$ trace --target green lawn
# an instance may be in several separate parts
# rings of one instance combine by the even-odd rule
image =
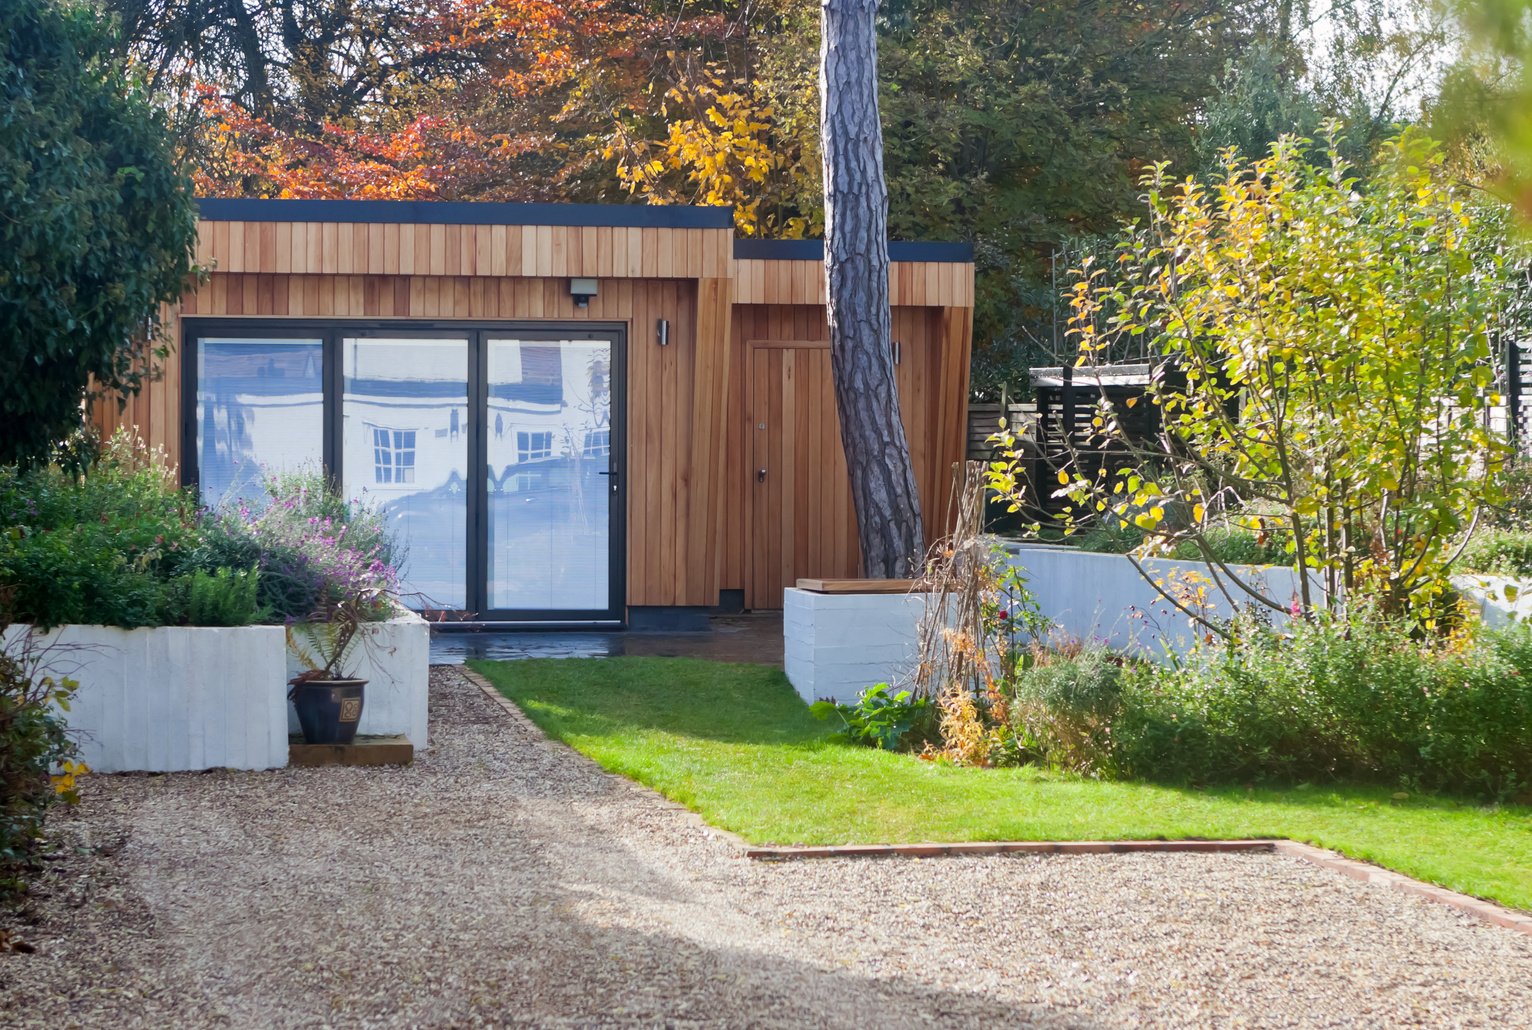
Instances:
[[[1389,788],[1324,786],[1290,789],[1182,789],[1136,783],[1102,783],[1020,769],[965,769],[852,746],[828,738],[829,725],[814,719],[778,669],[685,659],[617,658],[470,663],[546,731],[615,772],[644,783],[754,843],[811,844],[935,841],[1286,837],[1326,847],[1464,892],[1532,911],[1532,807],[1484,806],[1427,795],[1395,801]]]

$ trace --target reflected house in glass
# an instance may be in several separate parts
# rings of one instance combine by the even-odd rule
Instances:
[[[408,550],[403,572],[412,606],[482,621],[682,624],[716,608],[776,608],[796,578],[857,576],[857,546],[830,375],[821,248],[817,243],[735,240],[729,208],[323,201],[205,200],[197,257],[212,275],[163,316],[181,343],[160,377],[122,409],[109,398],[94,413],[104,430],[127,423],[167,451],[210,504],[254,495],[264,472],[308,465],[324,468],[348,493],[379,506]],[[952,463],[963,456],[973,296],[972,254],[965,244],[892,244],[893,355],[929,533],[941,531]],[[572,279],[594,280],[596,295],[572,296]]]

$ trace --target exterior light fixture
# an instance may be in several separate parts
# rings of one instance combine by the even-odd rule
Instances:
[[[597,280],[593,278],[570,278],[570,293],[577,307],[583,308],[588,306],[589,300],[598,295],[598,287]]]
[[[657,342],[661,346],[667,346],[669,342],[670,330],[670,322],[666,319],[658,319],[656,327]]]

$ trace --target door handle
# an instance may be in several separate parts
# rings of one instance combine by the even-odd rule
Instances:
[[[758,483],[763,483],[766,481],[767,473],[767,469],[761,468],[757,470],[756,478]]]

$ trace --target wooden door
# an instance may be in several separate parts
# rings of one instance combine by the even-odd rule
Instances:
[[[749,346],[750,532],[751,550],[746,605],[760,610],[781,608],[784,588],[792,586],[798,577],[845,578],[858,576],[859,555],[846,464],[839,434],[828,343],[756,341]]]

